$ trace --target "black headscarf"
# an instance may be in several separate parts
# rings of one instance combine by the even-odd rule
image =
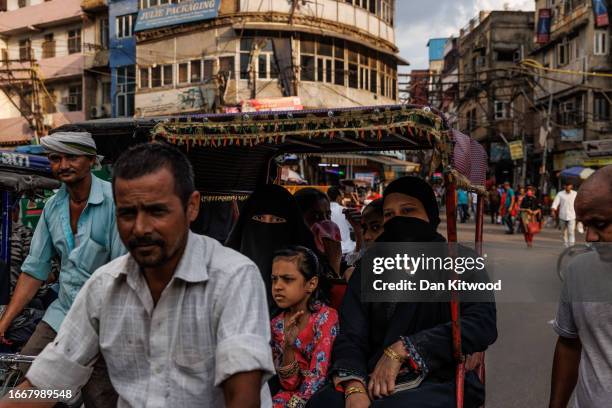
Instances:
[[[410,176],[397,179],[388,185],[383,194],[383,198],[384,198],[393,193],[401,193],[418,199],[423,205],[430,221],[431,226],[435,229],[437,228],[440,222],[439,211],[435,194],[431,186],[421,178]]]
[[[256,263],[261,273],[266,286],[269,304],[272,305],[271,292],[271,274],[273,255],[276,251],[291,245],[303,246],[311,249],[315,248],[314,239],[312,233],[305,223],[302,215],[293,196],[283,187],[276,185],[263,185],[256,188],[244,205],[238,220],[231,233],[226,243],[227,246],[240,252]],[[273,224],[265,223],[253,220],[252,216],[268,214],[284,218],[286,223]]]

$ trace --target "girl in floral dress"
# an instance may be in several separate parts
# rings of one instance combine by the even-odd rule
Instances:
[[[325,385],[328,372],[331,351],[338,329],[338,313],[322,301],[319,260],[313,251],[304,247],[294,246],[276,253],[273,261],[272,274],[272,296],[277,305],[283,312],[271,321],[272,338],[271,343],[275,365],[277,369],[280,389],[273,397],[274,408],[293,408],[304,407],[313,394]]]

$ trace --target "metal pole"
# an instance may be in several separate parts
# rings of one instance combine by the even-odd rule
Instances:
[[[552,92],[550,95],[548,111],[547,117],[546,132],[546,137],[544,141],[543,152],[542,164],[540,184],[540,190],[542,194],[547,194],[548,187],[547,172],[547,160],[548,140],[548,136],[550,131],[550,127],[552,118],[553,98]]]
[[[527,150],[525,132],[523,129],[522,134],[523,156],[522,162],[521,181],[521,186],[525,187],[526,185],[527,160]]]
[[[476,222],[475,237],[475,243],[476,247],[475,248],[478,255],[482,255],[483,230],[484,222],[484,209],[485,201],[483,196],[478,195],[477,202]]]
[[[2,198],[2,237],[0,247],[0,258],[5,265],[5,276],[0,276],[0,282],[2,283],[0,293],[0,304],[8,304],[9,298],[10,274],[10,241],[12,225],[11,209],[12,207],[12,194],[8,191],[2,191],[1,200]]]
[[[453,355],[456,362],[456,408],[463,408],[464,398],[465,365],[462,353],[461,336],[460,307],[457,293],[453,291],[450,305],[451,311]],[[457,243],[457,206],[456,187],[450,175],[446,175],[445,179],[446,191],[446,208],[447,228],[448,244]],[[456,253],[455,249],[453,245],[448,245],[452,255]]]

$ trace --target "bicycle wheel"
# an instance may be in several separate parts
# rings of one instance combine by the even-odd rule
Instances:
[[[581,244],[566,248],[559,256],[557,263],[557,273],[561,281],[564,281],[565,279],[566,270],[572,259],[579,255],[587,253],[592,251],[593,249],[590,245],[586,244]]]

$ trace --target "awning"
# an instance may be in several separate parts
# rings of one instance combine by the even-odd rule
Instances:
[[[581,180],[585,180],[589,177],[595,172],[593,169],[576,166],[577,167],[572,167],[561,171],[560,176],[563,177],[571,177],[580,178]]]
[[[420,167],[420,164],[403,160],[388,156],[380,155],[341,154],[322,154],[318,155],[313,155],[321,158],[321,163],[327,164],[331,164],[359,166],[368,166],[368,161],[391,167],[396,171],[405,172],[409,172],[418,171]]]

